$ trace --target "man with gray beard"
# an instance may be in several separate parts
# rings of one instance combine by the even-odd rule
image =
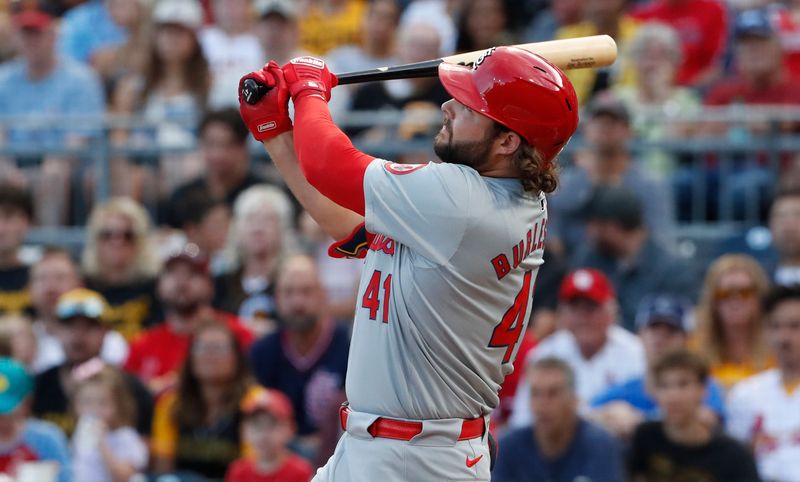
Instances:
[[[280,326],[277,332],[268,335],[254,343],[251,352],[251,364],[257,380],[266,387],[280,390],[291,399],[296,416],[300,443],[311,452],[316,452],[320,443],[318,439],[320,423],[332,409],[336,409],[344,399],[344,383],[348,357],[350,333],[346,327],[336,325],[327,315],[325,295],[315,263],[309,256],[296,255],[288,258],[281,264],[276,278],[275,295],[276,309]]]

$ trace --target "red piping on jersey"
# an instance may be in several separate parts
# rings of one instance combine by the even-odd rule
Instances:
[[[374,157],[357,150],[349,139],[333,122],[326,102],[315,96],[304,96],[295,103],[294,143],[297,156],[306,179],[322,194],[338,204],[363,216],[365,212],[365,204],[363,183],[366,169]]]

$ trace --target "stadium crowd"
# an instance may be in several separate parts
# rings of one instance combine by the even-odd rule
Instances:
[[[611,68],[568,71],[581,101],[581,130],[563,156],[559,189],[551,196],[545,263],[538,274],[530,324],[491,420],[500,445],[492,481],[800,482],[800,169],[791,150],[776,155],[755,150],[724,163],[715,151],[688,159],[665,146],[696,138],[737,144],[797,135],[800,117],[703,119],[715,106],[789,108],[800,103],[800,0],[0,0],[0,481],[149,481],[306,482],[332,452],[340,432],[338,408],[343,403],[351,321],[358,301],[359,261],[328,257],[329,239],[291,196],[240,120],[236,90],[240,76],[275,58],[281,64],[302,53],[322,56],[336,73],[418,61],[492,46],[598,34],[611,34],[620,46],[620,58]],[[435,77],[336,87],[330,106],[360,146],[403,145],[392,160],[414,163],[432,159],[432,150],[417,147],[439,129],[440,106],[449,97]],[[706,258],[677,249],[680,227],[694,218],[700,184],[705,224],[715,228],[726,203],[740,222],[747,211],[756,210],[756,232],[746,223]],[[84,239],[77,248],[54,236],[42,243],[29,242],[33,229],[83,225]],[[84,151],[100,143],[109,147],[102,159],[110,173],[107,187]]]

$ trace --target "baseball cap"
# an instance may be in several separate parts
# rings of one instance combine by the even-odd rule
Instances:
[[[53,17],[44,11],[37,9],[26,9],[13,16],[13,24],[20,29],[44,29],[53,23]]]
[[[259,18],[263,18],[271,14],[276,14],[288,19],[295,19],[298,15],[297,9],[294,3],[290,0],[256,0],[255,9]]]
[[[104,297],[99,293],[95,291],[83,288],[78,288],[63,293],[59,298],[56,307],[56,315],[58,319],[63,321],[79,317],[100,321],[105,321],[105,315],[107,314],[108,304]]]
[[[33,379],[27,372],[24,366],[12,358],[0,357],[0,414],[5,415],[12,412],[32,393],[34,386]]]
[[[600,93],[590,103],[588,107],[588,115],[592,118],[600,116],[609,116],[625,123],[630,123],[630,112],[626,106],[617,96],[610,93]]]
[[[741,11],[736,17],[734,27],[735,35],[737,38],[746,37],[763,37],[765,38],[774,36],[776,32],[767,10],[758,8]]]
[[[587,298],[599,304],[605,303],[615,297],[615,291],[609,279],[601,272],[595,269],[589,268],[581,268],[570,273],[566,276],[561,285],[559,292],[559,299],[562,301],[571,301],[578,298]]]
[[[154,8],[152,16],[154,23],[159,24],[175,24],[180,25],[192,30],[197,30],[203,25],[203,14],[202,9],[197,0],[159,0]]]
[[[265,412],[276,419],[290,421],[294,421],[294,414],[291,402],[285,394],[280,391],[273,389],[268,389],[258,386],[249,389],[240,402],[240,410],[245,416],[254,414],[260,412]]]
[[[162,271],[167,269],[178,262],[183,262],[192,266],[195,270],[204,274],[209,274],[209,261],[208,257],[204,255],[196,244],[192,243],[188,243],[170,254],[164,263],[164,267]]]
[[[600,186],[595,189],[588,202],[585,213],[587,220],[608,221],[616,222],[624,228],[629,230],[641,227],[644,223],[642,202],[636,192],[624,186]]]
[[[678,329],[683,332],[688,332],[690,328],[689,319],[689,315],[691,308],[691,304],[686,300],[680,297],[666,294],[647,296],[640,302],[636,312],[635,323],[638,329],[657,324],[666,324]]]

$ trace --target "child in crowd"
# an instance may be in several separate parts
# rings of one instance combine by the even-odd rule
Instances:
[[[148,448],[134,428],[136,420],[136,407],[134,398],[121,372],[114,368],[106,365],[99,359],[95,358],[75,368],[75,377],[78,381],[74,391],[72,401],[78,420],[78,424],[72,440],[74,481],[89,482],[127,482],[135,475],[145,470],[148,462]]]
[[[247,445],[251,448],[252,456],[239,459],[230,466],[225,478],[225,482],[309,482],[314,471],[308,462],[288,450],[287,445],[294,436],[295,428],[293,409],[290,400],[280,391],[255,387],[241,401],[243,436]]]

